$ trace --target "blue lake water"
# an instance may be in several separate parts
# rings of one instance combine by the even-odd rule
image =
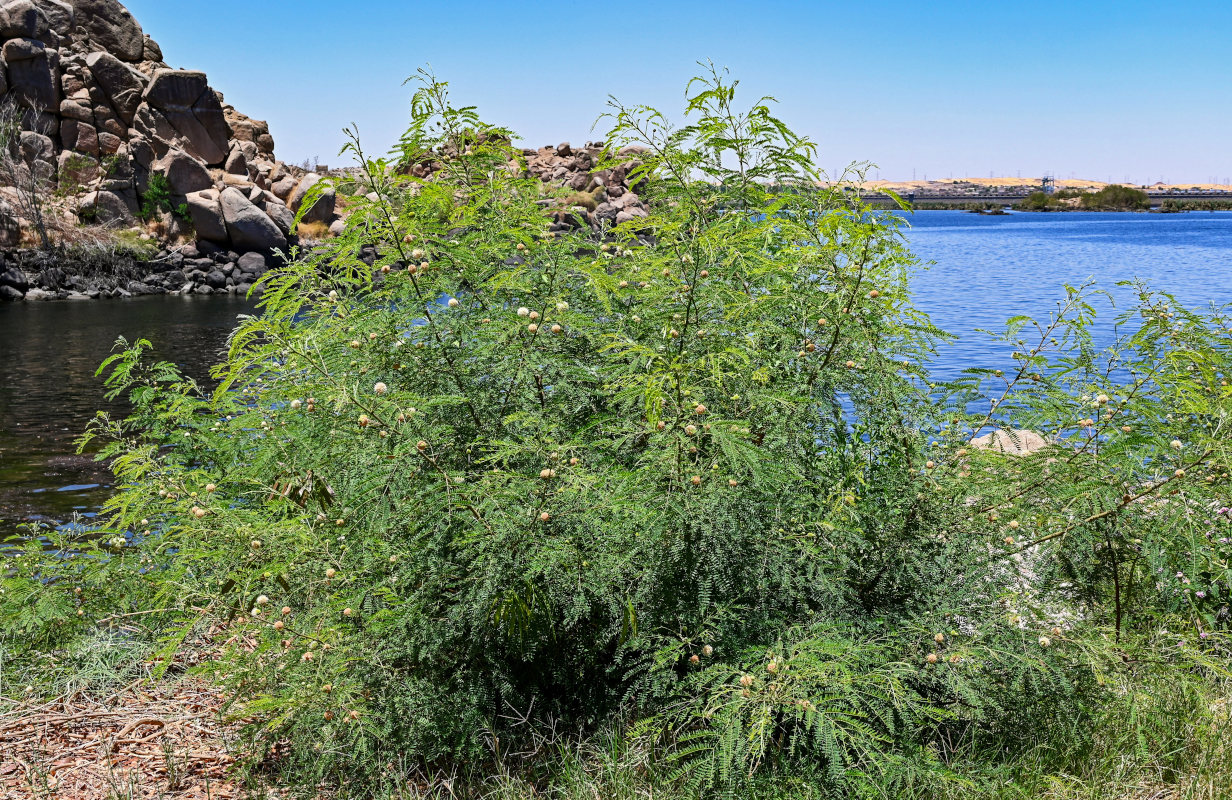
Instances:
[[[965,367],[1009,367],[1009,349],[975,333],[976,328],[998,329],[1009,316],[1022,314],[1045,318],[1064,295],[1063,285],[1096,280],[1123,309],[1133,293],[1114,284],[1136,278],[1173,293],[1183,303],[1194,306],[1232,303],[1232,212],[1173,214],[1110,214],[1076,213],[982,216],[963,212],[927,211],[908,216],[907,238],[916,255],[933,265],[919,273],[913,282],[916,304],[931,314],[936,325],[961,337],[941,350],[933,370],[940,377],[952,377]],[[126,300],[0,305],[0,543],[17,535],[23,521],[67,522],[74,513],[88,518],[112,490],[109,473],[87,457],[75,455],[73,441],[96,410],[107,406],[95,370],[118,335],[152,340],[158,357],[179,363],[190,376],[205,379],[239,314],[249,312],[252,305],[232,297],[150,297]],[[1101,300],[1097,337],[1110,342],[1116,308]]]
[[[965,367],[1007,367],[1009,349],[974,331],[1003,329],[1006,318],[1020,314],[1045,319],[1064,296],[1064,285],[1083,285],[1093,279],[1112,299],[1093,298],[1097,311],[1096,342],[1106,344],[1114,338],[1113,320],[1135,300],[1134,290],[1115,286],[1120,281],[1141,280],[1152,287],[1172,293],[1180,302],[1195,309],[1232,303],[1232,212],[1201,212],[1177,214],[1101,213],[1033,213],[987,216],[955,211],[927,211],[908,216],[907,238],[915,255],[932,265],[913,280],[914,302],[931,315],[936,325],[960,337],[958,342],[945,346],[933,368],[938,377],[951,377]]]

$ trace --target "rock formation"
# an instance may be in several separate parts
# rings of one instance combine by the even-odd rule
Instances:
[[[171,208],[189,210],[169,221],[173,233],[227,250],[265,253],[287,246],[295,205],[317,176],[304,185],[304,172],[276,161],[269,125],[238,112],[210,85],[204,72],[171,68],[163,59],[162,51],[118,0],[0,0],[0,101],[14,108],[22,123],[21,153],[49,183],[63,188],[68,177],[80,189],[77,210],[84,220],[117,226],[132,226],[155,175],[165,179]],[[325,201],[312,209],[312,219],[327,225],[334,221],[332,203]],[[279,195],[269,190],[277,184],[285,190]]]
[[[11,150],[30,175],[59,194],[75,217],[67,227],[74,230],[79,222],[115,228],[132,228],[154,197],[159,203],[160,235],[180,244],[166,247],[147,262],[130,257],[124,265],[75,264],[65,255],[56,263],[43,253],[15,251],[34,228],[21,192],[13,186],[0,187],[0,300],[113,296],[167,292],[202,293],[246,291],[264,272],[274,252],[292,245],[294,216],[321,176],[277,161],[268,123],[248,117],[229,105],[201,71],[170,68],[161,49],[118,0],[0,0],[0,112],[7,108],[23,129]],[[590,141],[577,149],[566,143],[523,152],[526,172],[553,189],[543,203],[556,232],[587,226],[598,229],[635,221],[648,213],[628,175],[637,160],[609,169],[598,169],[604,144]],[[346,225],[336,212],[334,189],[326,189],[303,214],[302,220],[337,235]],[[425,179],[457,153],[446,150],[407,169]],[[620,154],[635,160],[639,152],[628,148]]]

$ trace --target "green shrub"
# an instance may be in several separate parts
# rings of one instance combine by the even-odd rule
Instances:
[[[134,407],[127,421],[100,416],[86,440],[101,439],[124,488],[109,504],[109,536],[134,531],[130,542],[78,543],[82,558],[23,555],[0,600],[6,632],[29,643],[10,671],[126,613],[169,655],[187,638],[208,635],[222,651],[205,669],[233,692],[256,761],[286,741],[272,767],[305,787],[329,780],[361,796],[408,780],[514,763],[533,779],[545,761],[537,731],[606,732],[652,756],[664,783],[706,796],[718,787],[758,794],[781,774],[806,782],[810,796],[877,796],[882,787],[975,785],[956,771],[976,762],[990,770],[1047,747],[1063,768],[1093,748],[1091,730],[1117,696],[1108,686],[1137,656],[1215,671],[1226,662],[1228,583],[1227,519],[1228,415],[1232,403],[1227,315],[1193,313],[1143,288],[1112,350],[1093,347],[1091,293],[1070,288],[1052,320],[1013,319],[1002,336],[1018,367],[1008,372],[975,367],[952,384],[931,383],[925,366],[943,335],[908,301],[909,255],[895,218],[840,194],[770,190],[817,181],[813,146],[772,115],[768,100],[737,110],[733,86],[715,72],[690,84],[687,125],[673,129],[658,112],[612,104],[608,167],[635,143],[650,216],[602,233],[548,234],[538,180],[519,178],[507,133],[448,103],[445,86],[429,78],[415,96],[413,122],[393,159],[367,159],[356,139],[349,147],[378,199],[356,198],[346,232],[267,277],[261,311],[235,332],[214,393],[204,397],[169,364],[145,364],[146,342],[125,345],[101,370]],[[1003,427],[1040,430],[1051,444],[1022,458],[970,446],[972,435]],[[393,168],[424,161],[464,136],[471,145],[427,181]]]
[[[142,221],[149,221],[160,213],[168,212],[188,221],[190,217],[186,203],[174,204],[170,185],[166,176],[161,173],[150,173],[147,189],[140,197],[140,208],[137,215]]]
[[[1096,192],[1083,194],[1080,201],[1083,208],[1098,210],[1145,210],[1150,208],[1150,200],[1147,194],[1143,191],[1113,184],[1105,187]]]

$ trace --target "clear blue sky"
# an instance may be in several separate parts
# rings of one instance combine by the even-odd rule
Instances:
[[[954,0],[824,0],[575,2],[368,0],[127,0],[128,7],[159,44],[171,66],[201,69],[240,111],[268,120],[284,161],[319,156],[322,163],[339,164],[340,128],[356,122],[371,149],[387,148],[408,120],[410,89],[401,82],[425,64],[450,83],[455,100],[478,106],[486,119],[514,128],[528,145],[587,140],[608,95],[677,112],[697,59],[711,59],[740,78],[747,99],[772,93],[787,121],[819,142],[828,169],[857,160],[874,161],[885,178],[1044,174],[1146,182],[1201,182],[1232,177],[1232,4],[1224,0],[1088,0],[1007,2]]]

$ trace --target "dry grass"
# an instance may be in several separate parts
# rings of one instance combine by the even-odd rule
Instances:
[[[296,232],[301,240],[316,241],[320,241],[332,237],[327,224],[322,222],[302,222],[296,227]]]
[[[36,704],[0,697],[4,710],[0,717],[0,798],[67,798],[87,800],[94,798],[164,798],[174,800],[239,798],[249,796],[227,774],[236,759],[227,727],[219,720],[224,698],[215,690],[193,681],[149,683],[140,681],[105,696],[93,697],[83,691]]]

